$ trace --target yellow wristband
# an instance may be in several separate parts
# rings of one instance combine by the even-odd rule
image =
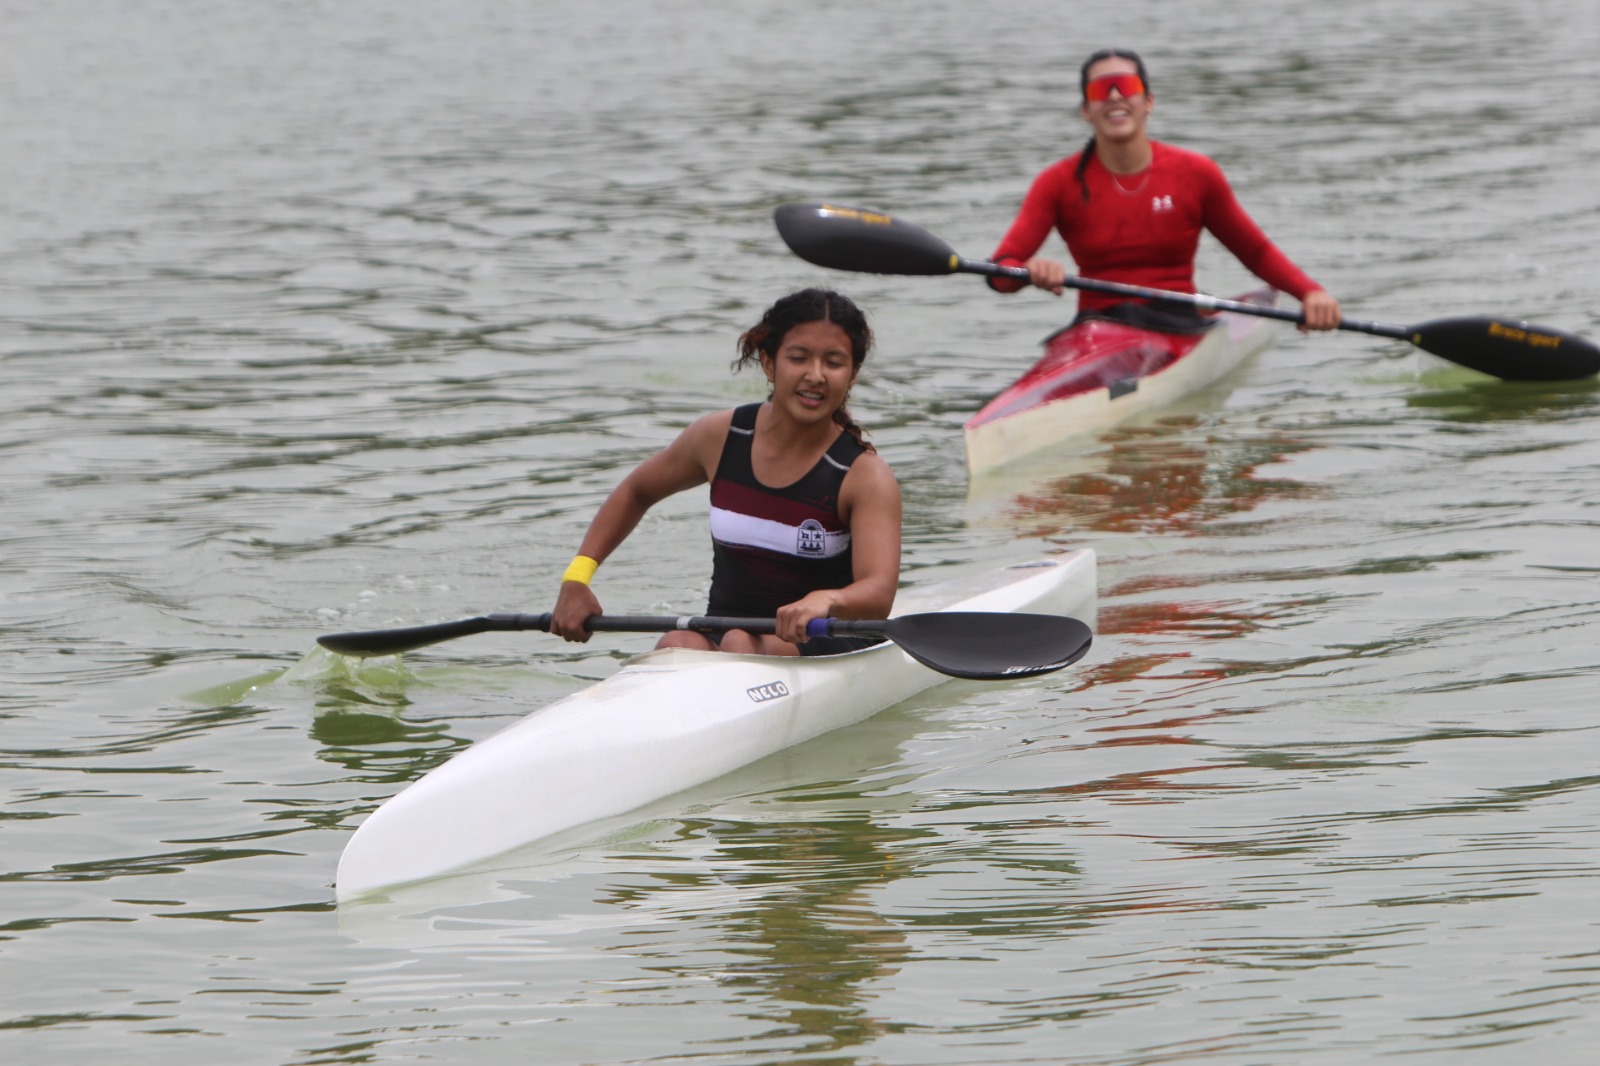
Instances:
[[[571,562],[563,575],[562,581],[575,581],[587,586],[600,564],[595,559],[578,554]]]

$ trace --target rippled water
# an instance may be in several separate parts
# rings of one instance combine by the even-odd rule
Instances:
[[[1070,308],[1037,292],[999,299],[974,280],[825,275],[788,255],[769,224],[776,203],[822,197],[889,209],[987,255],[1033,173],[1082,139],[1072,102],[1078,57],[1113,41],[1143,49],[1157,89],[1156,135],[1216,156],[1259,221],[1358,317],[1405,322],[1472,312],[1522,316],[1595,336],[1600,13],[1579,0],[1214,4],[732,4],[0,2],[0,493],[0,739],[4,770],[0,1055],[13,1062],[1083,1063],[1587,1060],[1600,1032],[1600,776],[1594,727],[1600,623],[1600,384],[1502,385],[1372,337],[1281,335],[1278,345],[1218,387],[1138,423],[968,487],[959,424],[1023,368]],[[906,490],[908,583],[1081,545],[1101,553],[1096,649],[1078,671],[1005,686],[949,683],[875,718],[485,874],[443,879],[380,906],[334,908],[330,879],[348,833],[372,807],[457,750],[612,669],[651,638],[622,636],[575,649],[534,636],[488,635],[357,672],[312,650],[316,633],[541,607],[595,506],[622,473],[698,413],[760,393],[726,371],[735,335],[781,292],[823,280],[861,299],[881,336],[856,405]],[[651,516],[600,578],[610,610],[698,610],[707,580],[703,499],[682,498]],[[1246,287],[1238,264],[1207,246],[1199,278],[1221,295]]]

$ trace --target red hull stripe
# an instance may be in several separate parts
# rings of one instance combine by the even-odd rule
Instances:
[[[970,428],[1051,403],[1158,374],[1192,351],[1204,336],[1161,334],[1118,323],[1092,321],[1072,327],[1053,337],[1039,361],[966,423]]]

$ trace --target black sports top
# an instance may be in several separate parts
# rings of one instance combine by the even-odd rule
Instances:
[[[851,537],[838,512],[840,487],[849,469],[866,448],[849,433],[842,433],[810,471],[791,485],[775,489],[759,482],[753,470],[751,452],[759,403],[736,407],[710,493],[710,522],[714,552],[714,567],[708,614],[742,617],[772,617],[777,609],[819,589],[844,588],[853,582]]]

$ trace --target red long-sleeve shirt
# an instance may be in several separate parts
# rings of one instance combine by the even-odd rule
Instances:
[[[1035,255],[1053,226],[1062,235],[1081,276],[1184,293],[1194,293],[1194,259],[1202,229],[1208,230],[1254,274],[1274,287],[1299,299],[1320,287],[1279,250],[1240,206],[1219,166],[1201,154],[1152,141],[1152,163],[1146,171],[1134,176],[1115,176],[1094,158],[1083,175],[1091,195],[1086,203],[1075,173],[1081,152],[1053,164],[1035,179],[1015,220],[991,258],[997,263],[1020,266]],[[1120,298],[1079,290],[1080,312],[1118,302]],[[1026,281],[990,277],[989,284],[998,291],[1013,292],[1025,287]]]

